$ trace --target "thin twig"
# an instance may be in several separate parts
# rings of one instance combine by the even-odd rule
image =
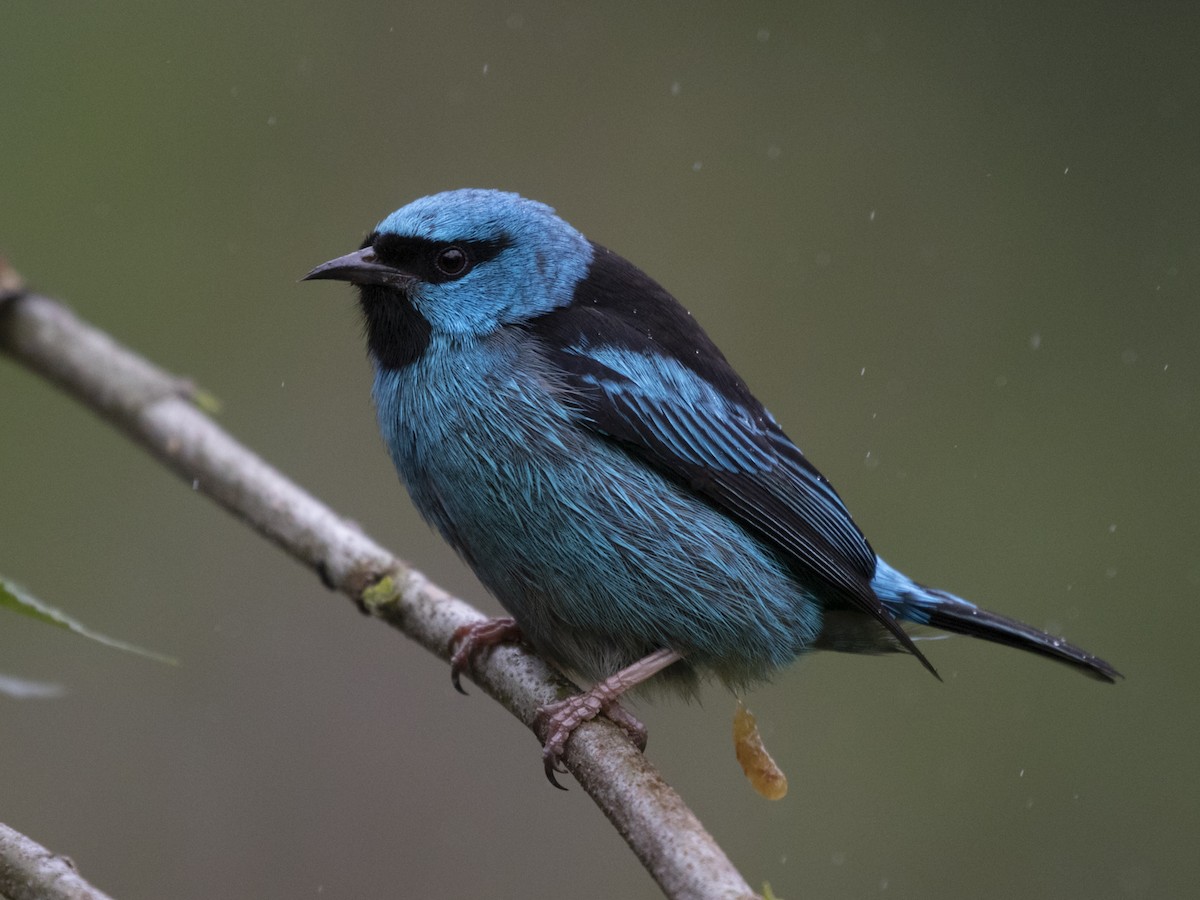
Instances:
[[[359,607],[399,629],[436,655],[446,660],[454,629],[484,617],[477,610],[447,593],[382,548],[234,440],[196,407],[194,387],[130,352],[50,298],[31,293],[0,295],[0,349],[50,380],[113,423],[193,486],[320,574],[325,583],[349,596]],[[753,897],[754,893],[685,803],[615,725],[599,719],[580,727],[568,744],[564,762],[573,776],[604,812],[669,898]],[[480,687],[531,728],[537,708],[576,689],[539,659],[519,647],[501,647],[476,665],[473,677]]]

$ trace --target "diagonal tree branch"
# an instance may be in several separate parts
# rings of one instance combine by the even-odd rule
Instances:
[[[52,852],[26,836],[5,825],[0,823],[0,896],[8,900],[110,900],[110,898],[90,885],[79,875],[70,859]]]
[[[87,324],[55,300],[24,290],[14,272],[0,261],[0,350],[54,383],[111,422],[192,485],[319,574],[325,583],[350,597],[361,609],[388,623],[445,660],[454,629],[483,618],[476,609],[445,592],[290,481],[215,425],[196,405],[198,394],[191,384],[160,369]],[[753,897],[751,889],[689,808],[617,727],[602,719],[581,726],[569,742],[564,762],[571,773],[607,816],[669,898]],[[530,728],[538,708],[576,689],[529,651],[512,646],[498,648],[473,668],[476,683]]]

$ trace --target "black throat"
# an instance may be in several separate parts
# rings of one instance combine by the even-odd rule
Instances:
[[[427,319],[416,310],[407,295],[394,287],[381,285],[359,285],[360,305],[364,316],[369,351],[379,366],[386,369],[402,369],[417,361],[423,354],[430,341],[431,327]]]

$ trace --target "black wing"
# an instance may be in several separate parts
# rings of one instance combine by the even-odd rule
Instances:
[[[669,477],[684,484],[785,554],[799,580],[827,597],[831,605],[847,605],[874,617],[929,669],[935,671],[871,588],[876,556],[831,485],[785,435],[688,312],[659,285],[623,258],[596,245],[590,273],[577,287],[572,304],[541,317],[529,325],[553,365],[565,375],[586,426],[616,442]]]

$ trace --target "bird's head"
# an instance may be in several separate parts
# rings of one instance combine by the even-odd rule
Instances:
[[[356,251],[313,268],[304,278],[344,280],[359,287],[371,352],[383,366],[399,366],[416,359],[434,334],[465,340],[484,336],[506,325],[519,323],[569,303],[576,284],[586,275],[593,253],[589,241],[545,205],[508,192],[464,188],[417,199],[386,217]]]

